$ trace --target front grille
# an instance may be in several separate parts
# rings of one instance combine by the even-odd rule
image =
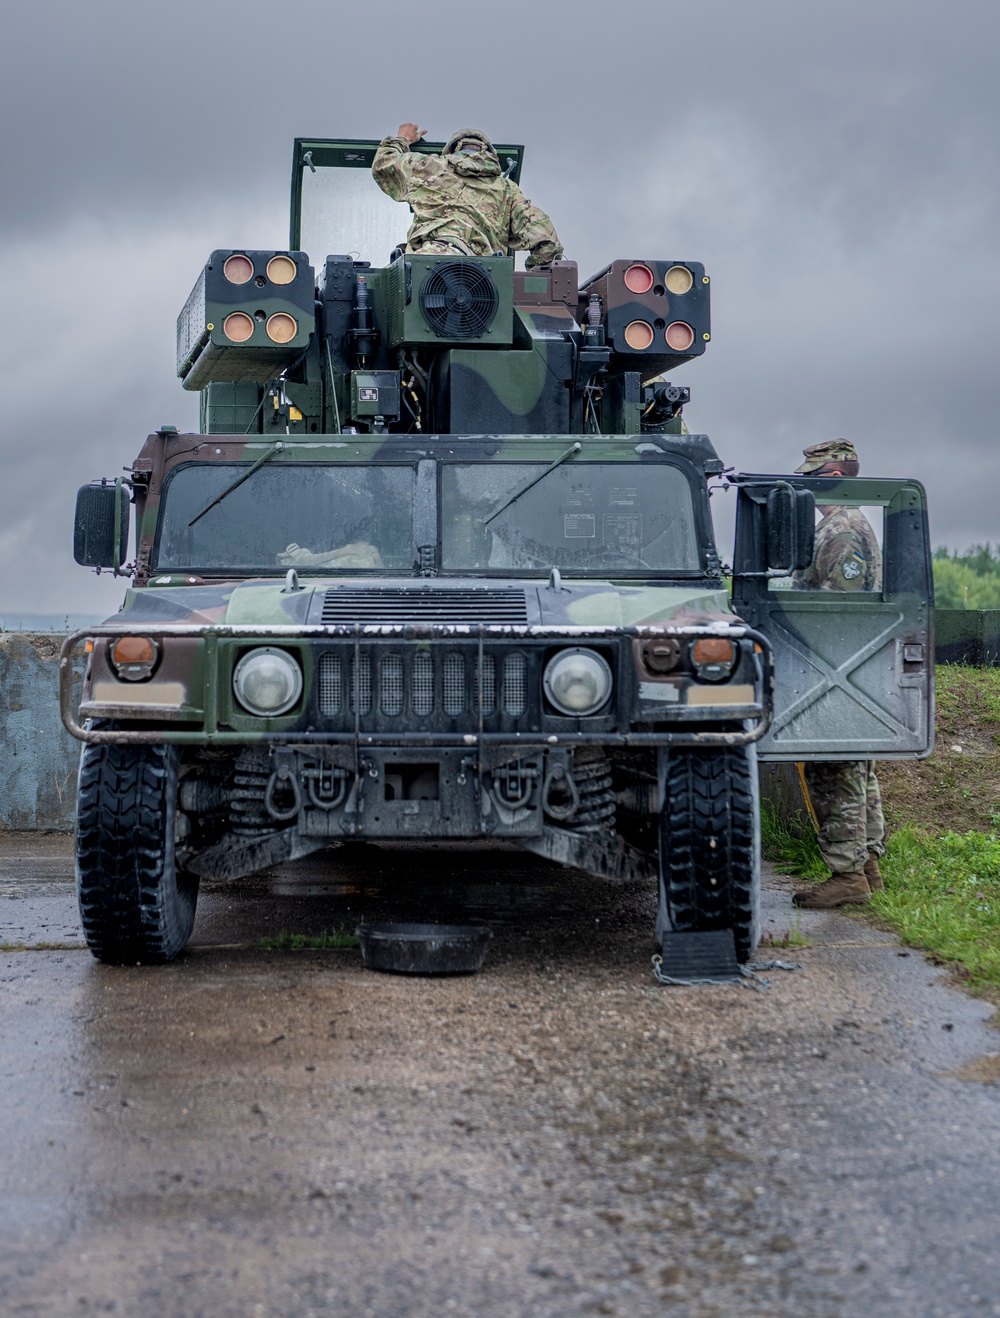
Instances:
[[[504,661],[503,674],[503,709],[512,716],[522,716],[527,708],[526,663],[524,655],[519,653],[507,655]]]
[[[403,671],[402,657],[398,655],[386,655],[380,662],[379,703],[382,713],[391,716],[398,716],[403,712],[404,704]]]
[[[323,714],[332,715],[340,713],[342,706],[342,668],[340,656],[325,652],[320,658],[318,669],[318,697],[320,709]]]
[[[433,713],[434,705],[434,669],[432,656],[425,651],[415,653],[413,658],[412,677],[412,692],[413,712],[418,716],[425,717]],[[444,704],[447,712],[447,697]],[[461,656],[448,656],[456,657],[461,661]]]
[[[320,715],[333,717],[347,713],[361,716],[375,713],[394,718],[409,715],[426,720],[438,711],[448,718],[478,715],[480,700],[484,717],[498,712],[514,718],[525,716],[528,709],[528,664],[523,652],[507,653],[499,663],[493,654],[483,654],[481,672],[477,655],[434,646],[429,650],[403,652],[322,652],[317,662],[317,698]]]
[[[465,660],[463,655],[451,652],[445,655],[442,667],[442,699],[444,713],[450,717],[456,717],[464,713],[466,701],[465,684]]]
[[[325,593],[321,617],[322,624],[391,624],[396,623],[527,624],[526,593],[519,587],[480,587],[464,589],[446,589],[415,586],[411,588],[387,588],[335,587]]]

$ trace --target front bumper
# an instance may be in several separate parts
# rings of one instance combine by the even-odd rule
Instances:
[[[88,743],[164,743],[229,746],[252,745],[411,748],[631,747],[745,745],[765,735],[773,714],[774,663],[766,637],[743,624],[691,626],[644,625],[627,627],[412,624],[339,626],[128,625],[116,623],[74,632],[63,643],[60,667],[60,710],[66,728],[75,738]],[[257,645],[278,645],[295,654],[306,673],[302,706],[282,718],[254,718],[239,708],[232,695],[232,671],[238,656]],[[545,705],[540,677],[549,654],[564,646],[589,645],[606,655],[614,672],[614,691],[606,709],[587,718],[564,718]],[[704,683],[687,674],[673,684],[648,679],[634,668],[633,642],[664,636],[684,640],[723,636],[740,644],[742,658],[731,682]],[[154,677],[143,683],[121,682],[106,667],[85,677],[85,700],[74,708],[74,662],[81,645],[100,641],[136,633],[159,641],[164,656]],[[450,709],[443,693],[443,667],[462,661]],[[429,677],[419,709],[415,697],[419,654]],[[517,658],[509,687],[508,663]],[[116,725],[94,728],[90,720]]]

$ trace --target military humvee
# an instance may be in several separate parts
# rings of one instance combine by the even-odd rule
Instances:
[[[76,857],[80,908],[90,950],[105,962],[169,961],[190,937],[200,877],[226,881],[349,840],[435,844],[454,839],[502,842],[601,876],[660,884],[658,937],[669,955],[735,964],[750,958],[759,936],[758,760],[919,756],[931,748],[931,580],[924,490],[914,481],[739,474],[731,595],[713,535],[709,482],[727,475],[708,436],[688,433],[681,413],[690,393],[663,376],[702,354],[710,340],[708,275],[689,259],[619,258],[582,283],[572,260],[524,272],[511,257],[428,256],[399,249],[407,213],[380,193],[369,173],[376,142],[296,140],[289,249],[213,251],[177,321],[178,376],[200,394],[201,434],[164,427],[149,436],[127,474],[80,490],[74,531],[77,562],[132,577],[119,614],[65,643],[60,701],[67,728],[82,741]],[[885,562],[881,589],[865,594],[795,589],[795,574],[811,561],[816,503],[861,505],[880,530]],[[522,148],[498,147],[509,176],[520,176]],[[88,654],[78,709],[72,662],[80,647]],[[134,558],[126,564],[130,508],[134,507]]]

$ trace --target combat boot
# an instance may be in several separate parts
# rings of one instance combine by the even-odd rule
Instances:
[[[864,866],[864,872],[868,885],[869,889],[872,893],[883,890],[885,886],[879,870],[876,855],[869,855]]]
[[[871,894],[864,871],[858,871],[835,875],[811,889],[795,892],[792,900],[796,906],[805,909],[832,909],[848,904],[866,904],[870,899]]]

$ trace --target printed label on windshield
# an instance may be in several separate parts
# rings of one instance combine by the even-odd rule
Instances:
[[[596,538],[596,516],[591,513],[564,513],[564,538]]]
[[[604,545],[607,550],[632,557],[638,556],[642,541],[642,519],[639,513],[610,516],[606,515],[604,519]]]

